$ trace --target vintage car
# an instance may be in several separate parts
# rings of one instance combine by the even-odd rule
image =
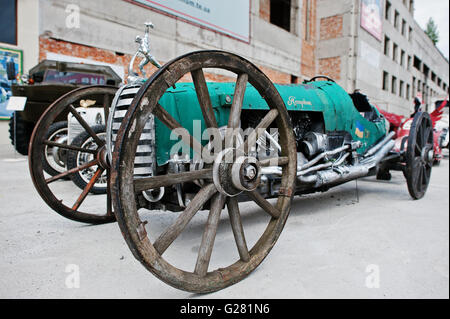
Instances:
[[[117,221],[124,237],[134,256],[153,274],[171,286],[191,292],[204,293],[218,290],[240,281],[253,271],[268,254],[279,237],[288,217],[292,201],[296,195],[325,191],[330,188],[358,178],[376,174],[378,169],[388,161],[392,165],[389,169],[403,170],[411,197],[418,199],[424,196],[431,176],[433,145],[432,123],[429,114],[420,112],[415,115],[408,137],[407,149],[402,152],[395,151],[394,133],[388,131],[385,119],[363,94],[356,92],[349,94],[330,78],[319,76],[301,84],[289,85],[274,85],[265,74],[249,61],[235,54],[222,51],[199,51],[180,56],[161,67],[146,81],[131,70],[135,58],[131,61],[129,83],[118,90],[107,86],[94,86],[76,89],[55,101],[42,116],[34,129],[29,152],[29,166],[34,185],[45,202],[58,213],[69,219],[95,224]],[[63,113],[75,117],[90,138],[90,146],[57,143],[46,138],[48,129]],[[43,150],[48,145],[61,148],[75,155],[82,153],[89,155],[70,169],[54,176],[46,174],[42,166]],[[94,107],[102,107],[107,120],[106,137],[102,137],[79,113],[77,102],[88,97]],[[64,179],[87,168],[92,171],[91,178],[82,192],[67,193],[71,185]],[[96,195],[91,192],[100,177],[106,175],[107,191],[105,195]],[[205,72],[214,72],[230,80],[222,83],[206,82]],[[260,232],[245,232],[244,228],[253,221],[262,227]],[[140,56],[158,66],[147,50],[139,50],[135,56]],[[258,207],[257,215],[248,220],[244,215]],[[192,236],[183,236],[183,230],[193,226]],[[222,249],[227,243],[236,246],[230,250]],[[225,207],[229,217],[220,216]],[[148,26],[145,40],[148,45]]]
[[[10,119],[9,126],[10,140],[17,152],[23,155],[27,155],[31,134],[36,123],[48,106],[61,96],[79,87],[96,84],[105,84],[113,86],[118,86],[122,80],[110,66],[71,62],[64,62],[52,60],[44,60],[29,70],[29,74],[23,77],[23,83],[14,83],[11,87],[13,96],[27,97],[27,101],[23,110],[14,112]],[[51,164],[46,164],[48,172],[59,172],[61,167],[59,158],[49,158]],[[61,132],[61,123],[54,125],[51,129],[50,135],[58,136],[62,134],[67,134],[67,122],[66,122],[65,133]],[[61,122],[68,121],[65,117],[61,119]]]
[[[443,157],[442,150],[448,147],[448,118],[447,122],[441,121],[444,114],[444,108],[448,106],[448,99],[445,99],[436,101],[434,110],[429,114],[432,122],[433,138],[433,164],[438,165]],[[379,112],[388,120],[390,126],[389,130],[395,133],[394,138],[397,140],[394,149],[397,153],[406,150],[409,133],[414,119],[414,114],[408,118],[394,113],[388,112],[378,107]],[[380,179],[389,180],[391,175],[384,170],[379,170],[378,176]]]

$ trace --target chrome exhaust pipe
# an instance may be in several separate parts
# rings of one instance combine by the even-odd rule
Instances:
[[[301,175],[297,177],[297,181],[301,184],[314,184],[313,187],[317,188],[326,185],[341,183],[367,176],[372,168],[379,164],[379,163],[389,152],[395,145],[395,140],[385,141],[384,143],[374,155],[363,160],[358,164],[350,166],[351,165],[337,166],[331,169],[322,170],[317,172],[313,175],[309,175],[307,176]]]

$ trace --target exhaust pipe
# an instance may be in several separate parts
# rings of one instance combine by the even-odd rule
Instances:
[[[303,176],[301,175],[297,177],[298,182],[302,184],[313,184],[313,187],[317,188],[325,185],[338,184],[369,175],[369,170],[377,165],[389,152],[395,145],[395,140],[385,141],[384,140],[379,144],[383,143],[376,153],[372,156],[365,159],[358,164],[350,166],[351,165],[340,166],[330,169],[319,171],[315,175]]]

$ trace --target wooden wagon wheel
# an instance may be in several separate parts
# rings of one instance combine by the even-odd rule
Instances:
[[[296,175],[296,153],[294,136],[289,117],[283,101],[271,81],[255,66],[243,58],[230,53],[219,51],[199,51],[182,56],[168,63],[149,79],[137,95],[118,132],[112,163],[113,205],[120,228],[133,254],[149,271],[168,284],[179,289],[200,293],[216,291],[240,281],[258,266],[267,255],[277,240],[287,219],[293,194]],[[225,69],[237,75],[234,97],[228,122],[228,128],[237,128],[240,124],[242,105],[247,83],[251,84],[265,100],[270,108],[257,127],[264,130],[254,130],[238,148],[228,145],[228,149],[244,151],[238,158],[233,152],[233,162],[226,165],[222,159],[226,151],[217,154],[212,165],[206,165],[201,169],[174,174],[137,179],[133,178],[133,163],[139,139],[147,120],[151,113],[171,130],[182,127],[158,102],[166,91],[185,75],[191,73],[204,120],[208,128],[218,128],[203,72],[205,68]],[[201,189],[174,222],[152,243],[149,238],[145,226],[146,222],[142,222],[138,213],[138,205],[133,199],[135,194],[144,190],[173,185],[182,182],[192,182],[202,180]],[[280,133],[281,153],[275,160],[282,168],[281,187],[275,206],[254,190],[257,185],[261,167],[269,165],[269,161],[259,161],[247,157],[249,148],[271,123],[276,123]],[[174,266],[162,257],[165,251],[182,232],[193,217],[204,205],[210,209],[198,252],[195,269],[182,270]],[[236,259],[230,264],[209,272],[209,266],[221,212],[226,203],[237,250]],[[262,235],[251,248],[247,247],[241,220],[238,199],[233,196],[241,191],[262,208],[262,214],[268,214],[270,220]],[[229,173],[239,165],[237,179],[244,180],[248,177],[246,166],[250,162],[256,165],[256,170],[250,170],[254,183],[243,183],[238,187]],[[199,154],[203,148],[202,144],[190,135],[190,147]],[[192,105],[184,105],[187,113]]]
[[[110,169],[106,159],[106,151],[104,139],[100,138],[76,110],[76,103],[83,99],[95,100],[97,105],[101,105],[106,119],[108,116],[110,104],[117,88],[108,86],[90,86],[76,89],[62,96],[48,107],[35,126],[31,139],[29,149],[29,168],[34,185],[43,200],[54,210],[61,215],[72,220],[95,224],[105,223],[115,221],[111,201],[109,187],[110,183],[109,173]],[[67,119],[69,112],[73,115],[75,119],[95,143],[96,147],[84,148],[64,143],[59,143],[46,139],[49,127],[55,122]],[[57,147],[70,152],[80,152],[92,154],[92,160],[50,177],[44,174],[43,164],[44,149],[48,146]],[[75,173],[88,169],[95,168],[95,172],[90,181],[82,191],[77,188],[73,190],[81,193],[74,202],[66,202],[53,190],[49,186],[53,183],[59,183],[64,180],[66,184],[73,182],[65,180]],[[98,207],[86,213],[80,209],[90,193],[92,187],[105,171],[107,179],[107,192],[104,211],[99,211]]]
[[[423,197],[427,189],[430,180],[433,161],[434,160],[433,137],[433,128],[431,119],[428,113],[424,112],[419,112],[414,117],[409,136],[406,155],[406,164],[405,175],[407,182],[408,190],[411,196],[415,199],[419,199]]]

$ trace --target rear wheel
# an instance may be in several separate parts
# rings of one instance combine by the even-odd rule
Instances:
[[[428,113],[424,112],[418,112],[414,117],[410,132],[408,139],[408,143],[406,155],[406,164],[405,175],[410,195],[415,199],[419,199],[423,197],[429,184],[434,157],[433,140],[433,128],[431,119]]]
[[[82,100],[90,100],[95,102],[91,107],[100,109],[104,114],[104,118],[108,118],[110,105],[117,88],[99,85],[78,88],[62,96],[48,107],[41,117],[36,125],[30,142],[29,163],[30,173],[35,187],[44,201],[57,213],[69,219],[81,222],[96,224],[116,221],[112,209],[109,188],[109,166],[106,159],[106,153],[105,140],[101,138],[99,133],[93,130],[94,125],[88,123],[78,111]],[[54,176],[48,176],[43,168],[44,158],[44,150],[47,146],[56,147],[67,152],[71,151],[91,155],[91,160],[81,163]],[[95,142],[89,147],[80,146],[48,140],[48,132],[51,125],[61,118],[67,118],[68,114],[72,114],[74,123],[78,123],[81,130]],[[82,191],[70,181],[67,181],[67,177],[89,168],[96,170]],[[106,173],[106,184],[107,190],[106,195],[94,195],[91,190]]]

